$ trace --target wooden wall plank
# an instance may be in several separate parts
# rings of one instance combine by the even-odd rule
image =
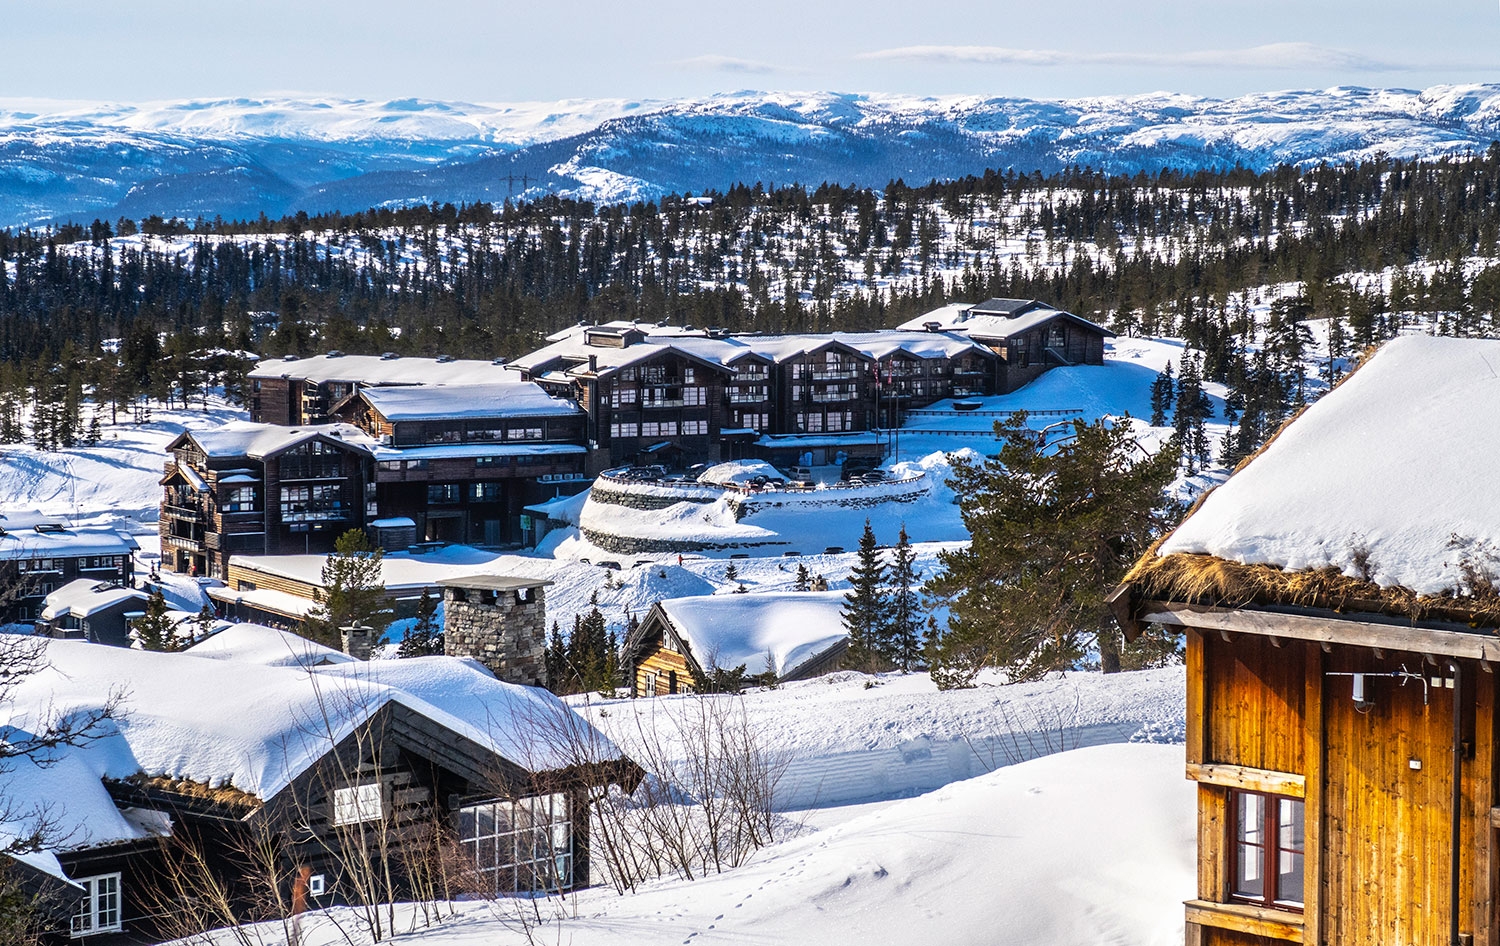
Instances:
[[[1323,900],[1321,894],[1324,867],[1322,826],[1325,810],[1324,787],[1324,696],[1323,653],[1319,645],[1303,643],[1302,647],[1304,667],[1303,727],[1305,792],[1304,885],[1304,942],[1318,946],[1323,943],[1322,920]]]
[[[1265,792],[1301,798],[1306,795],[1306,780],[1304,775],[1250,768],[1236,765],[1188,763],[1186,767],[1187,778],[1200,783],[1257,792]]]

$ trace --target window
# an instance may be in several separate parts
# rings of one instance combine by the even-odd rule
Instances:
[[[381,819],[383,815],[383,799],[380,783],[367,784],[334,789],[333,796],[332,822],[336,826],[361,823]]]
[[[428,459],[414,459],[404,461],[406,470],[426,470],[428,467]]]
[[[460,502],[458,484],[429,484],[427,488],[427,503],[432,504],[450,504]]]
[[[685,406],[703,406],[707,404],[706,388],[699,386],[691,386],[683,388],[683,402]]]
[[[617,408],[623,405],[632,405],[637,403],[639,391],[635,388],[623,388],[616,386],[611,393],[611,406]]]
[[[507,465],[510,461],[511,457],[501,456],[487,456],[475,458],[475,467],[495,467]]]
[[[379,471],[392,472],[399,472],[402,468],[402,461],[396,460],[387,460],[377,462],[377,468]]]
[[[562,793],[526,797],[513,801],[499,801],[463,807],[458,812],[459,839],[482,877],[495,892],[533,892],[557,890],[572,886],[572,837],[567,798]]]
[[[540,440],[544,439],[542,428],[511,428],[506,431],[506,439],[511,440]]]
[[[611,438],[631,438],[640,436],[639,425],[635,423],[612,423],[610,427]]]
[[[493,482],[471,483],[471,502],[495,502],[500,500],[500,484]]]
[[[109,874],[77,879],[78,884],[85,890],[71,921],[71,936],[77,938],[107,932],[118,932],[123,929],[121,911],[121,873]]]
[[[1235,899],[1270,907],[1275,906],[1301,908],[1304,902],[1304,803],[1301,799],[1234,790],[1229,797],[1233,812],[1232,894]]]
[[[690,420],[682,422],[682,432],[683,436],[704,435],[708,434],[708,424],[706,420]]]
[[[257,510],[256,501],[256,490],[254,486],[237,486],[225,490],[221,511],[230,513],[247,512],[253,512]]]

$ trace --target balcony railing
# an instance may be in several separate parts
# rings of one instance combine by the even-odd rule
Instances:
[[[283,503],[281,507],[281,518],[283,522],[296,522],[341,520],[349,518],[349,511],[342,502],[330,502],[324,503],[311,502],[307,503]]]

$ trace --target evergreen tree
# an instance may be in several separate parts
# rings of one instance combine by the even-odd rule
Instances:
[[[429,588],[424,587],[422,594],[419,599],[414,624],[397,647],[397,657],[412,657],[432,655],[441,655],[444,651],[444,640],[441,626],[436,618],[437,603]]]
[[[301,634],[335,649],[343,649],[343,628],[357,625],[371,628],[371,640],[380,640],[392,614],[387,604],[382,574],[383,549],[371,550],[364,530],[352,529],[340,535],[335,543],[335,551],[327,557],[321,573],[321,587],[315,590],[315,605],[303,622]]]
[[[1092,644],[1098,648],[1105,671],[1120,669],[1120,642],[1104,601],[1128,568],[1175,517],[1176,510],[1163,493],[1178,469],[1177,448],[1171,440],[1153,457],[1142,458],[1132,443],[1129,423],[1074,422],[1072,439],[1049,446],[1041,444],[1022,413],[995,427],[1004,440],[999,456],[979,462],[960,459],[951,482],[972,541],[966,548],[939,553],[942,570],[927,583],[925,591],[951,608],[948,623],[930,642],[928,657],[934,679],[943,688],[969,685],[984,666],[1002,667],[1014,681],[1076,666]]]
[[[738,579],[738,569],[735,563],[731,561],[726,566],[724,574],[726,581],[733,582]]]
[[[811,579],[810,573],[805,564],[799,562],[798,565],[794,583],[794,590],[801,592],[809,591]]]
[[[847,663],[853,668],[869,671],[884,669],[890,664],[886,658],[890,616],[889,601],[883,589],[886,582],[886,571],[871,524],[868,518],[860,540],[855,567],[850,574],[851,589],[846,595],[843,610],[843,622],[849,634]]]
[[[1213,415],[1213,403],[1202,387],[1199,359],[1195,356],[1184,357],[1177,387],[1176,406],[1173,419],[1177,437],[1187,458],[1189,472],[1195,472],[1210,460],[1210,452],[1204,422]]]
[[[1169,361],[1153,382],[1150,389],[1152,414],[1150,420],[1151,426],[1158,427],[1165,426],[1167,413],[1172,410],[1175,397],[1175,386],[1172,365]]]
[[[890,573],[891,589],[889,603],[890,622],[884,656],[904,673],[912,670],[919,663],[921,647],[920,632],[921,618],[918,594],[919,578],[915,565],[916,556],[903,523],[893,552]]]
[[[144,615],[131,623],[135,638],[142,649],[161,652],[175,651],[179,649],[174,625],[168,614],[168,608],[161,590],[158,588],[153,590],[148,598]]]
[[[554,620],[544,655],[544,666],[548,690],[561,695],[567,692],[566,683],[568,676],[567,668],[568,660],[567,647],[558,621]]]
[[[194,642],[204,640],[212,634],[217,618],[213,608],[209,603],[204,602],[194,620]]]

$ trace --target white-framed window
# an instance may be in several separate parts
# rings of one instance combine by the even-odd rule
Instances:
[[[332,820],[335,826],[353,824],[376,820],[383,818],[383,797],[380,783],[366,784],[335,789],[332,798],[333,805]]]
[[[701,406],[706,405],[707,401],[706,389],[701,386],[690,386],[683,389],[683,401],[685,406]]]
[[[610,427],[611,438],[632,438],[640,435],[639,425],[635,423],[612,423]]]
[[[121,874],[119,872],[77,879],[77,883],[84,889],[84,894],[72,918],[70,933],[74,939],[109,932],[119,932],[123,929],[121,903]]]
[[[661,425],[656,422],[643,422],[641,425],[641,436],[648,437],[655,437],[661,434]]]
[[[485,884],[496,892],[536,892],[560,890],[572,886],[572,834],[567,797],[560,793],[461,807],[458,813],[459,838]]]

